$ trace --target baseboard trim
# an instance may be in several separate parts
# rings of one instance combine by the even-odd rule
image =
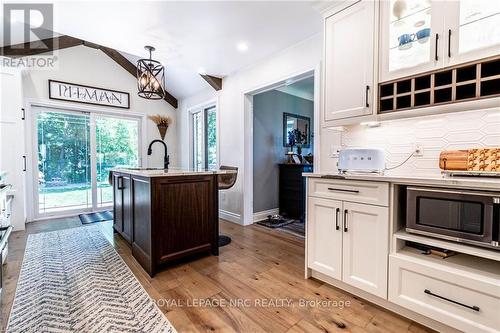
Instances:
[[[275,215],[279,214],[279,208],[275,208],[269,210],[257,212],[253,214],[253,221],[254,223],[259,221],[266,220],[268,215]]]
[[[219,217],[222,219],[238,224],[243,225],[242,219],[240,214],[238,214],[220,209],[219,210]]]

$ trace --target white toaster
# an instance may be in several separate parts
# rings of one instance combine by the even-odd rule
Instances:
[[[341,149],[339,153],[338,168],[340,173],[349,172],[374,172],[382,173],[385,168],[385,154],[383,150],[372,148],[350,148],[346,149]]]

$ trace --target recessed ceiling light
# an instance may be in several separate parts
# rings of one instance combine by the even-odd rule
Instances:
[[[198,70],[198,74],[202,75],[206,75],[207,73],[205,68],[201,67],[199,67]]]
[[[238,51],[243,52],[244,52],[248,50],[248,44],[245,42],[239,42],[237,45],[237,47]]]

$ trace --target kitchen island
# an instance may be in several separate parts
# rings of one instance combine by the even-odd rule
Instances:
[[[234,170],[206,170],[198,171],[179,169],[112,169],[110,179],[113,185],[114,201],[114,229],[132,246],[132,254],[151,277],[164,266],[193,255],[204,252],[218,255],[218,177],[222,175],[235,174]]]

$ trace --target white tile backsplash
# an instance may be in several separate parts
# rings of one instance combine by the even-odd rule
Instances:
[[[471,111],[389,121],[382,122],[380,127],[372,128],[359,125],[347,126],[340,136],[329,136],[341,140],[342,147],[349,148],[361,147],[370,148],[382,148],[386,154],[387,167],[395,166],[405,160],[413,151],[417,143],[423,148],[423,157],[413,157],[404,165],[387,173],[398,175],[419,175],[440,174],[438,163],[441,150],[463,149],[475,147],[483,147],[500,146],[500,106],[499,108]],[[331,158],[328,166],[322,167],[322,171],[328,171],[333,170],[332,166],[336,165],[336,159]],[[338,142],[325,142],[326,145],[338,144]]]

